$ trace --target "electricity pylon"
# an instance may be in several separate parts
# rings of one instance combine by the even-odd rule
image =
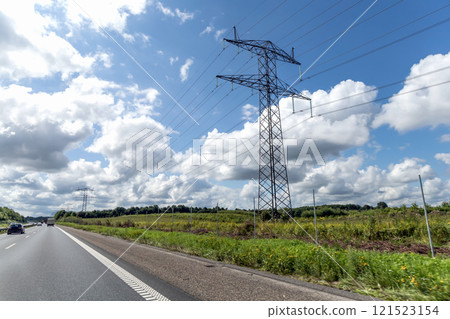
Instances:
[[[300,66],[300,62],[294,59],[294,49],[290,55],[270,41],[264,40],[240,40],[234,27],[234,39],[225,39],[223,40],[244,49],[258,56],[258,74],[246,75],[217,75],[218,78],[259,90],[259,176],[258,199],[258,211],[270,211],[273,218],[277,218],[279,214],[278,209],[292,209],[285,156],[283,145],[283,138],[280,112],[278,104],[280,98],[284,96],[291,96],[302,99],[309,100],[277,77],[276,61],[291,63]]]
[[[87,210],[87,206],[89,197],[88,193],[89,191],[93,191],[94,190],[88,187],[83,187],[85,188],[78,188],[77,191],[82,191],[83,193],[81,199],[83,200],[82,207],[82,208],[81,212],[86,212]]]

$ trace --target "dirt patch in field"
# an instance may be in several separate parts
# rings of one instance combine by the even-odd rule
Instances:
[[[328,240],[326,243],[330,246],[336,245],[342,247],[349,247],[358,249],[375,251],[398,252],[406,253],[410,252],[413,253],[426,255],[430,253],[430,248],[428,245],[419,243],[397,244],[390,241],[382,241],[360,242],[351,242],[347,243]],[[450,247],[434,247],[435,254],[442,254],[450,256]]]

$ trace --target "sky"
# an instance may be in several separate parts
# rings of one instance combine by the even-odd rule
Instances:
[[[422,177],[426,201],[434,206],[450,199],[450,5],[444,0],[421,1],[353,0],[200,1],[108,0],[19,0],[0,2],[0,206],[7,206],[26,216],[50,215],[61,209],[81,211],[81,188],[90,187],[88,210],[136,206],[181,204],[202,207],[253,208],[253,198],[258,196],[258,174],[259,96],[257,90],[217,79],[216,75],[258,74],[258,56],[223,39],[232,39],[243,40],[267,40],[294,57],[302,66],[276,61],[277,78],[311,101],[283,96],[279,101],[292,203],[294,207],[312,204],[312,189],[316,192],[316,204],[350,203],[375,205],[382,200],[390,206],[422,204],[418,175]]]

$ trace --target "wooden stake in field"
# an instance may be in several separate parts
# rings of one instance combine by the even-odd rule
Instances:
[[[426,221],[427,228],[430,245],[431,252],[433,259],[434,257],[434,252],[431,235],[428,218],[427,215],[427,211],[425,199],[424,194],[421,177],[419,173],[419,180],[421,189],[422,197],[424,205],[424,210]]]
[[[192,234],[192,207],[190,207],[190,231]]]
[[[315,237],[316,245],[318,245],[318,237],[317,224],[316,213],[315,196],[315,191],[313,188],[313,203],[314,215],[315,231]]]
[[[216,207],[217,213],[217,218],[216,231],[218,237],[219,234],[219,217],[218,202]]]
[[[254,211],[254,240],[256,237],[256,210],[255,201],[255,197],[253,197]]]
[[[171,230],[173,233],[174,227],[174,208],[172,205],[172,223]]]

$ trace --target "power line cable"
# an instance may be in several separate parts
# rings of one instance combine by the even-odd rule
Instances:
[[[310,5],[317,0],[312,0],[305,5],[306,6],[301,7],[285,19],[284,19],[279,23],[276,26],[272,27],[266,32],[262,35],[261,34],[261,38],[272,32],[280,26],[285,23],[293,17],[302,11]]]
[[[295,28],[289,32],[277,41],[278,42],[280,42],[294,32],[303,27],[328,11],[344,0],[339,0],[335,2],[330,6],[324,10],[307,21],[301,25]]]
[[[353,29],[372,19],[390,9],[404,1],[400,0],[395,3],[383,9],[361,21],[357,23],[352,27]],[[326,43],[338,37],[341,33],[339,32],[310,48],[301,52],[297,55],[297,57],[301,56],[309,52]]]
[[[369,44],[386,36],[402,29],[427,17],[444,9],[450,6],[450,4],[447,4],[447,5],[432,11],[420,17],[410,21],[407,23],[401,26],[395,28],[383,34],[363,43],[344,52],[329,59],[318,64],[316,65],[319,66],[325,64],[340,57],[348,54],[360,48]]]
[[[328,72],[339,67],[355,61],[359,59],[391,46],[407,39],[434,28],[439,26],[450,21],[450,18],[447,18],[436,23],[414,32],[398,39],[376,48],[357,56],[347,60],[343,62],[318,72],[310,76],[301,79],[300,81],[305,81],[324,73]]]
[[[330,22],[342,14],[346,12],[363,1],[364,0],[359,0],[359,1],[346,8],[335,15],[328,19],[322,23],[311,29],[295,39],[290,42],[285,46],[287,46],[291,45],[291,44],[296,42],[301,39],[310,34],[316,30]]]

